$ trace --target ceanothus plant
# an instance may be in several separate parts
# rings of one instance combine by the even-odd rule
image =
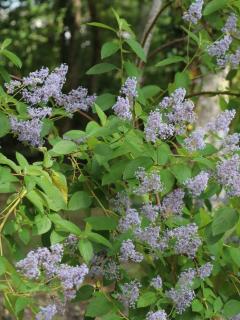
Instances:
[[[49,320],[63,314],[67,303],[78,303],[84,309],[84,319],[118,320],[223,319],[239,320],[240,310],[239,244],[240,170],[239,134],[232,131],[231,125],[236,115],[235,108],[227,108],[200,128],[194,100],[190,98],[201,94],[190,94],[190,89],[173,82],[163,93],[150,86],[141,86],[141,69],[125,58],[135,54],[141,61],[146,61],[145,52],[137,41],[128,23],[114,12],[118,25],[117,29],[95,22],[89,24],[113,32],[115,40],[103,46],[103,58],[120,53],[120,68],[106,62],[93,66],[87,74],[97,74],[116,69],[118,78],[122,79],[115,102],[108,108],[109,102],[81,87],[65,93],[63,89],[68,68],[64,63],[52,71],[44,67],[20,79],[9,81],[1,92],[1,119],[5,125],[0,134],[12,133],[22,144],[22,148],[28,148],[37,155],[38,161],[32,163],[22,154],[16,151],[16,161],[0,153],[1,193],[10,193],[0,217],[0,289],[3,294],[5,306],[18,319],[25,319],[25,308],[38,320]],[[226,8],[227,18],[220,37],[210,43],[202,39],[200,24],[202,16],[212,15],[226,5],[224,1],[211,1],[205,6],[204,1],[195,0],[183,14],[183,19],[189,26],[187,31],[188,43],[197,45],[196,54],[186,58],[185,75],[194,58],[208,55],[208,66],[212,57],[216,72],[221,68],[237,68],[240,61],[239,49],[232,51],[239,38],[238,15]],[[74,129],[59,135],[58,120],[62,118],[72,118],[77,112],[88,120],[85,130]],[[38,298],[40,294],[46,296],[47,304],[41,305]],[[168,58],[165,64],[180,60]]]

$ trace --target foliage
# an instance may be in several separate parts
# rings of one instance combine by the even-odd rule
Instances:
[[[211,0],[203,7],[203,18],[194,26],[183,21],[187,42],[186,55],[174,54],[156,62],[155,69],[167,73],[169,65],[175,68],[174,80],[163,89],[156,84],[142,85],[143,65],[149,58],[128,22],[113,9],[114,26],[94,21],[88,23],[88,28],[98,28],[112,35],[103,45],[101,51],[102,62],[94,65],[87,71],[88,75],[106,74],[119,80],[119,93],[117,99],[110,91],[96,98],[81,87],[66,93],[62,91],[68,67],[64,64],[50,72],[46,67],[27,76],[11,80],[3,62],[0,73],[6,83],[1,89],[0,136],[12,135],[22,143],[22,150],[12,158],[2,151],[0,155],[0,190],[6,201],[0,214],[0,287],[6,308],[18,319],[24,319],[26,307],[36,319],[49,319],[62,312],[67,303],[85,303],[85,319],[149,319],[236,319],[240,313],[239,290],[239,250],[240,224],[239,220],[240,174],[239,136],[235,131],[233,118],[238,119],[236,81],[239,71],[232,62],[237,56],[240,29],[221,31],[228,16],[233,12],[239,17],[239,3]],[[220,100],[221,113],[201,128],[197,122],[194,102],[189,99],[207,93],[192,90],[194,63],[199,65],[199,78],[211,72],[220,72],[220,63],[228,72],[229,88]],[[82,131],[78,127],[60,134],[61,119],[71,118],[77,113],[86,118],[87,125]],[[232,36],[231,47],[218,54],[211,56],[208,49],[213,45],[210,34],[217,40],[225,35]],[[7,39],[0,46],[0,58],[7,59],[17,67],[21,67],[21,61],[9,48],[11,41]],[[39,306],[37,297],[40,293],[49,297],[49,306]],[[24,150],[30,150],[37,160],[24,156]],[[209,92],[214,95],[222,96],[222,92]],[[185,10],[190,3],[184,3]]]

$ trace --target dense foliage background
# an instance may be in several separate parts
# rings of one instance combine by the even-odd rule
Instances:
[[[0,168],[1,211],[0,216],[0,311],[5,319],[99,319],[103,320],[136,319],[158,320],[187,319],[238,320],[240,316],[240,258],[239,239],[240,188],[239,123],[240,4],[238,0],[181,1],[143,0],[99,1],[89,0],[15,1],[0,1],[1,44],[0,49],[0,135],[1,139]]]

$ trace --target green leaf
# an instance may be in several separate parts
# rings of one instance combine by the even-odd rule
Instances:
[[[112,248],[112,244],[105,238],[101,235],[97,233],[89,232],[91,233],[87,233],[87,237],[94,242],[101,244],[107,247]]]
[[[15,304],[15,313],[18,314],[28,306],[32,301],[30,298],[22,297],[18,297]]]
[[[107,121],[107,117],[100,107],[96,104],[94,104],[94,107],[99,118],[101,122],[102,127],[103,126],[105,125]]]
[[[10,82],[11,80],[11,78],[7,70],[2,66],[0,66],[0,73],[2,77],[5,82]]]
[[[2,49],[4,50],[1,50],[1,54],[2,54],[6,57],[15,65],[20,68],[21,68],[22,64],[21,60],[13,53],[10,51],[6,49]]]
[[[136,65],[129,61],[125,61],[124,64],[124,69],[125,69],[128,76],[133,76],[138,77],[140,76],[141,72],[137,67]]]
[[[90,300],[90,302],[87,307],[86,311],[85,316],[89,317],[93,317],[101,316],[108,313],[110,311],[115,309],[115,306],[100,292],[96,292],[95,295],[95,297]]]
[[[68,205],[68,210],[74,211],[75,210],[84,209],[89,208],[92,202],[92,199],[88,193],[84,191],[78,191],[74,193],[71,198]]]
[[[147,58],[146,60],[146,55],[143,48],[141,47],[140,43],[133,39],[128,39],[124,41],[130,46],[130,47],[133,51],[142,61],[146,62]]]
[[[173,166],[172,166],[171,170],[174,175],[179,182],[179,183],[183,183],[184,182],[189,178],[191,178],[191,170],[188,165],[184,164],[177,164]]]
[[[90,299],[94,292],[94,287],[90,285],[85,285],[81,287],[77,292],[76,297],[73,301],[74,302],[84,301]]]
[[[30,232],[27,230],[29,229],[23,228],[22,229],[18,231],[18,235],[21,241],[26,245],[28,244],[31,238]]]
[[[137,307],[140,308],[141,308],[151,305],[155,303],[157,299],[156,293],[149,291],[150,292],[146,292],[141,295],[137,303]]]
[[[234,316],[240,313],[240,302],[239,300],[235,300],[231,299],[233,300],[229,300],[224,306],[223,312],[226,317],[230,317],[229,318]]]
[[[113,106],[115,102],[115,95],[109,93],[105,93],[100,95],[99,95],[96,100],[96,104],[100,106],[101,110],[105,111],[106,110],[107,110]]]
[[[201,312],[203,310],[203,306],[201,302],[197,299],[194,299],[192,303],[192,311],[197,312]]]
[[[179,62],[185,62],[186,64],[186,58],[179,56],[174,56],[167,58],[159,62],[154,66],[158,67],[161,67],[172,64]]]
[[[27,193],[26,197],[40,212],[44,212],[44,200],[40,193],[36,190],[32,190]]]
[[[153,97],[158,94],[161,90],[160,87],[159,87],[155,85],[149,85],[145,86],[140,90],[143,95],[145,99],[149,99]]]
[[[39,235],[43,234],[47,232],[51,229],[51,224],[52,226],[51,220],[45,215],[37,215],[34,220],[35,224],[37,228],[38,235]]]
[[[1,49],[5,49],[7,47],[12,43],[12,39],[8,38],[4,39],[4,40],[1,45]]]
[[[207,16],[221,9],[227,5],[228,4],[228,0],[213,0],[209,2],[206,6],[203,11],[203,16]]]
[[[172,153],[170,148],[168,144],[164,143],[162,143],[159,147],[158,145],[156,151],[153,155],[153,158],[155,162],[159,165],[165,165],[167,162],[169,158],[169,157]]]
[[[20,171],[20,167],[16,165],[13,161],[9,159],[4,155],[1,152],[0,154],[0,164],[4,164],[9,166],[10,167],[17,173],[21,172]]]
[[[197,36],[192,32],[183,26],[180,27],[188,34],[190,38],[196,42],[198,44],[199,44],[199,40]],[[187,61],[186,62],[187,64]]]
[[[126,167],[123,173],[123,178],[126,179],[134,178],[136,172],[139,167],[143,167],[146,169],[150,168],[153,163],[152,159],[151,158],[142,156],[143,157],[139,157],[130,161],[128,165]]]
[[[53,222],[59,231],[63,231],[68,232],[74,234],[78,236],[82,235],[82,232],[80,228],[73,223],[67,220],[63,219],[60,215],[56,214],[52,214],[50,215],[49,216],[50,220]]]
[[[85,262],[89,263],[93,257],[93,248],[92,244],[89,240],[85,239],[80,239],[78,243],[78,245],[79,251],[83,258]]]
[[[173,186],[175,182],[175,179],[173,175],[170,171],[169,169],[164,169],[160,171],[160,176],[162,184],[163,182],[164,192],[163,190],[162,195],[164,195],[171,191]]]
[[[16,152],[16,158],[18,162],[22,169],[24,169],[24,168],[29,166],[29,164],[27,160],[23,155],[18,152]]]
[[[75,152],[77,150],[77,146],[74,142],[67,140],[62,140],[58,142],[53,146],[53,147],[52,151],[57,154],[62,155],[69,154]]]
[[[112,55],[117,52],[120,48],[119,43],[113,42],[107,42],[105,43],[104,43],[101,49],[101,59],[107,58],[108,57]]]
[[[117,226],[118,222],[117,219],[113,218],[114,217],[100,216],[93,216],[85,218],[85,222],[86,221],[91,225],[93,230],[115,230]]]
[[[105,24],[97,22],[91,22],[86,24],[88,25],[100,28],[106,29],[111,31],[116,32],[116,30],[109,26]]]
[[[228,252],[229,252],[232,259],[235,264],[240,268],[240,248],[230,247],[232,248],[227,248]]]
[[[109,63],[100,63],[98,64],[97,64],[90,68],[86,73],[88,75],[102,74],[105,73],[109,72],[115,69],[117,69],[118,68],[114,65]]]
[[[226,207],[222,208],[221,208],[215,213],[212,225],[212,232],[213,236],[215,236],[225,232],[230,229],[234,227],[237,223],[239,219],[239,215],[238,214],[234,209]]]
[[[0,112],[0,137],[2,137],[9,133],[10,131],[10,126],[9,119],[4,113]]]

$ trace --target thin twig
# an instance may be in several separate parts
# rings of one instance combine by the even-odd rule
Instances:
[[[148,58],[152,58],[153,57],[164,49],[173,45],[177,43],[182,42],[186,40],[187,40],[187,36],[186,36],[176,39],[170,41],[160,46],[151,52],[149,54]]]
[[[236,93],[228,91],[201,91],[203,92],[198,92],[187,95],[186,98],[189,98],[197,96],[206,95],[228,95],[233,96],[240,97],[240,93]]]

